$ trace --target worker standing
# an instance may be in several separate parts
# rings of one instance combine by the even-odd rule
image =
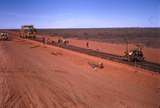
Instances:
[[[86,47],[89,48],[89,42],[87,40]]]
[[[43,42],[43,45],[45,40],[43,36],[42,38],[42,44]]]
[[[46,38],[44,37],[42,37],[42,41],[45,46],[46,43]]]

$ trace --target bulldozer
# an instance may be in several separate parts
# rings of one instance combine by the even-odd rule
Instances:
[[[0,40],[4,41],[8,40],[8,33],[7,32],[3,32],[1,33],[0,34]]]
[[[128,60],[126,61],[133,62],[140,62],[144,61],[144,55],[142,49],[143,48],[138,47],[136,48],[129,51],[128,52],[128,48],[125,52],[125,58]]]
[[[23,38],[32,38],[32,39],[36,38],[36,34],[37,32],[33,25],[23,25],[21,28],[20,33],[20,37]]]

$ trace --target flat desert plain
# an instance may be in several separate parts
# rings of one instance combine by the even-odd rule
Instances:
[[[1,41],[0,44],[0,107],[3,108],[159,108],[160,106],[159,99],[160,101],[160,74],[127,65],[106,60],[71,51],[53,46],[45,45],[41,43],[29,40],[19,38],[16,33],[11,33],[12,39],[11,41]],[[97,63],[104,62],[104,69],[94,68],[89,63]],[[74,43],[76,40],[72,42]],[[78,43],[79,41],[75,42]]]

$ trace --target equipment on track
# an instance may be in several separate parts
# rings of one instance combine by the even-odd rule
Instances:
[[[144,55],[141,48],[137,48],[135,49],[134,49],[128,52],[125,52],[125,57],[126,57],[128,61],[133,62],[137,61],[140,62],[144,61]]]
[[[48,44],[51,45],[62,48],[77,52],[93,56],[108,60],[120,63],[125,64],[132,66],[135,66],[135,63],[134,62],[130,62],[123,59],[127,57],[123,56],[120,56],[107,53],[94,50],[90,49],[83,48],[71,45],[66,45],[68,46],[62,45],[57,44],[57,42],[53,42],[55,43]],[[144,60],[141,62],[136,62],[136,66],[140,68],[156,72],[160,72],[160,64],[154,63]],[[42,42],[41,40],[35,39],[33,40],[35,41]]]

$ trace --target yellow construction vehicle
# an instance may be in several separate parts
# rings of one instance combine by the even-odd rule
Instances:
[[[32,38],[32,39],[36,38],[37,31],[36,30],[33,25],[23,25],[21,28],[20,33],[20,37],[23,38]]]
[[[133,62],[137,61],[141,62],[144,61],[144,55],[142,49],[143,48],[138,47],[129,51],[127,49],[125,52],[125,56],[127,60],[128,61]]]

